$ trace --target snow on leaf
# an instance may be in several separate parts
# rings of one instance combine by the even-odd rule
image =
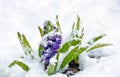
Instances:
[[[62,32],[60,25],[58,18],[58,15],[56,15],[56,24],[58,28],[58,30],[61,34]]]
[[[7,67],[11,67],[15,65],[15,64],[22,68],[24,71],[29,71],[30,68],[25,64],[23,62],[16,60],[15,60]]]
[[[112,45],[113,44],[102,43],[101,44],[97,44],[90,47],[87,51],[88,52],[95,49],[103,47]]]
[[[43,36],[43,31],[41,27],[39,25],[38,27],[41,37]]]
[[[51,64],[48,66],[47,72],[49,76],[50,75],[51,75],[55,73],[56,72],[55,69],[55,65]]]
[[[76,23],[77,30],[80,30],[80,17],[77,16],[77,25]]]
[[[71,40],[63,44],[61,49],[60,50],[61,53],[63,53],[67,52],[70,47],[71,46],[75,46],[81,43],[81,40],[79,39],[75,39]]]
[[[22,47],[25,54],[28,55],[33,59],[34,58],[32,54],[33,51],[31,47],[24,34],[21,35],[19,32],[17,32],[18,36],[18,38]]]
[[[68,64],[78,56],[88,48],[86,47],[80,47],[79,49],[79,46],[76,46],[76,47],[72,49],[70,53],[66,56],[62,62],[62,64],[60,66],[60,70],[61,70]]]
[[[105,36],[107,35],[105,34],[101,34],[103,35],[100,35],[94,38],[87,43],[90,45],[96,42]]]
[[[38,51],[38,54],[41,58],[41,53],[43,50],[43,48],[41,44],[40,43]]]

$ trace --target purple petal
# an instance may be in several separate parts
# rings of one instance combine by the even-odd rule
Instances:
[[[53,55],[54,57],[56,53],[52,53],[50,54],[52,59]]]
[[[59,49],[60,46],[58,44],[54,44],[53,43],[52,48],[55,50]]]
[[[52,47],[52,43],[50,42],[48,42],[47,46],[50,47]]]
[[[47,52],[42,51],[41,54],[42,55],[43,55]]]
[[[57,44],[61,44],[61,40],[56,40],[55,44],[56,43]]]

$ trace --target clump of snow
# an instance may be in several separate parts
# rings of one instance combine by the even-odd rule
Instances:
[[[8,71],[8,69],[2,66],[0,66],[0,77],[9,77],[10,73],[10,71]]]
[[[50,59],[50,64],[55,65],[56,61],[57,63],[56,56],[56,55]]]

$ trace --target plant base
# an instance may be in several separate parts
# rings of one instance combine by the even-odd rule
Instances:
[[[68,68],[61,73],[68,75],[66,76],[71,77],[69,76],[73,75],[79,71],[80,71],[79,66],[79,64],[77,62],[76,64],[74,60],[70,62]]]

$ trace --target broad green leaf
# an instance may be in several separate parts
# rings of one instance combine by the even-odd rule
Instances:
[[[56,24],[59,32],[62,33],[62,32],[58,18],[58,15],[56,15]]]
[[[61,53],[63,53],[67,51],[68,51],[68,50],[70,46],[69,42],[67,42],[63,44],[61,49],[60,50]]]
[[[97,44],[90,47],[87,51],[88,52],[95,49],[103,47],[112,45],[113,44],[109,44],[101,43],[102,44]]]
[[[77,57],[83,52],[87,49],[87,47],[83,47],[79,48],[79,46],[76,46],[76,47],[72,49],[70,53],[64,58],[61,65],[60,66],[61,71],[67,64],[68,64]]]
[[[55,65],[51,64],[48,66],[47,72],[49,76],[50,75],[51,75],[56,73],[55,69]]]
[[[38,27],[40,34],[41,38],[43,35],[43,31],[41,27],[39,25]]]
[[[77,39],[76,39],[69,41],[69,44],[72,46],[74,46],[81,43],[81,40]]]
[[[74,59],[74,60],[76,64],[78,64],[79,56]]]
[[[15,60],[7,67],[11,67],[15,65],[15,64],[22,68],[24,71],[29,71],[30,68],[25,64],[24,63],[20,61]]]
[[[67,64],[69,64],[73,59],[74,54],[73,56],[73,54],[78,50],[79,46],[78,46],[73,49],[71,51],[63,60],[61,65],[60,66],[61,71]],[[71,58],[71,59],[70,60],[70,58]]]
[[[41,53],[43,50],[43,48],[41,44],[40,43],[38,51],[38,54],[41,58]]]
[[[18,32],[17,31],[18,37],[18,38],[22,47],[24,52],[26,55],[31,55],[29,56],[33,59],[34,58],[31,53],[33,52],[32,48],[31,47],[24,34],[22,35]]]
[[[96,42],[105,36],[107,35],[105,34],[101,34],[103,35],[100,35],[94,38],[87,43],[90,44],[90,45]]]
[[[67,52],[70,47],[71,46],[75,46],[81,43],[81,40],[77,39],[78,40],[73,39],[73,40],[67,42],[62,45],[62,48],[58,50],[57,55],[56,57],[57,61],[56,65],[55,70],[56,71],[58,63],[60,53],[64,53]],[[76,59],[77,59],[77,58],[76,57]]]
[[[75,46],[81,43],[81,40],[79,39],[75,39],[71,40],[63,44],[61,49],[60,50],[61,53],[63,53],[67,52],[70,47],[71,46]]]

